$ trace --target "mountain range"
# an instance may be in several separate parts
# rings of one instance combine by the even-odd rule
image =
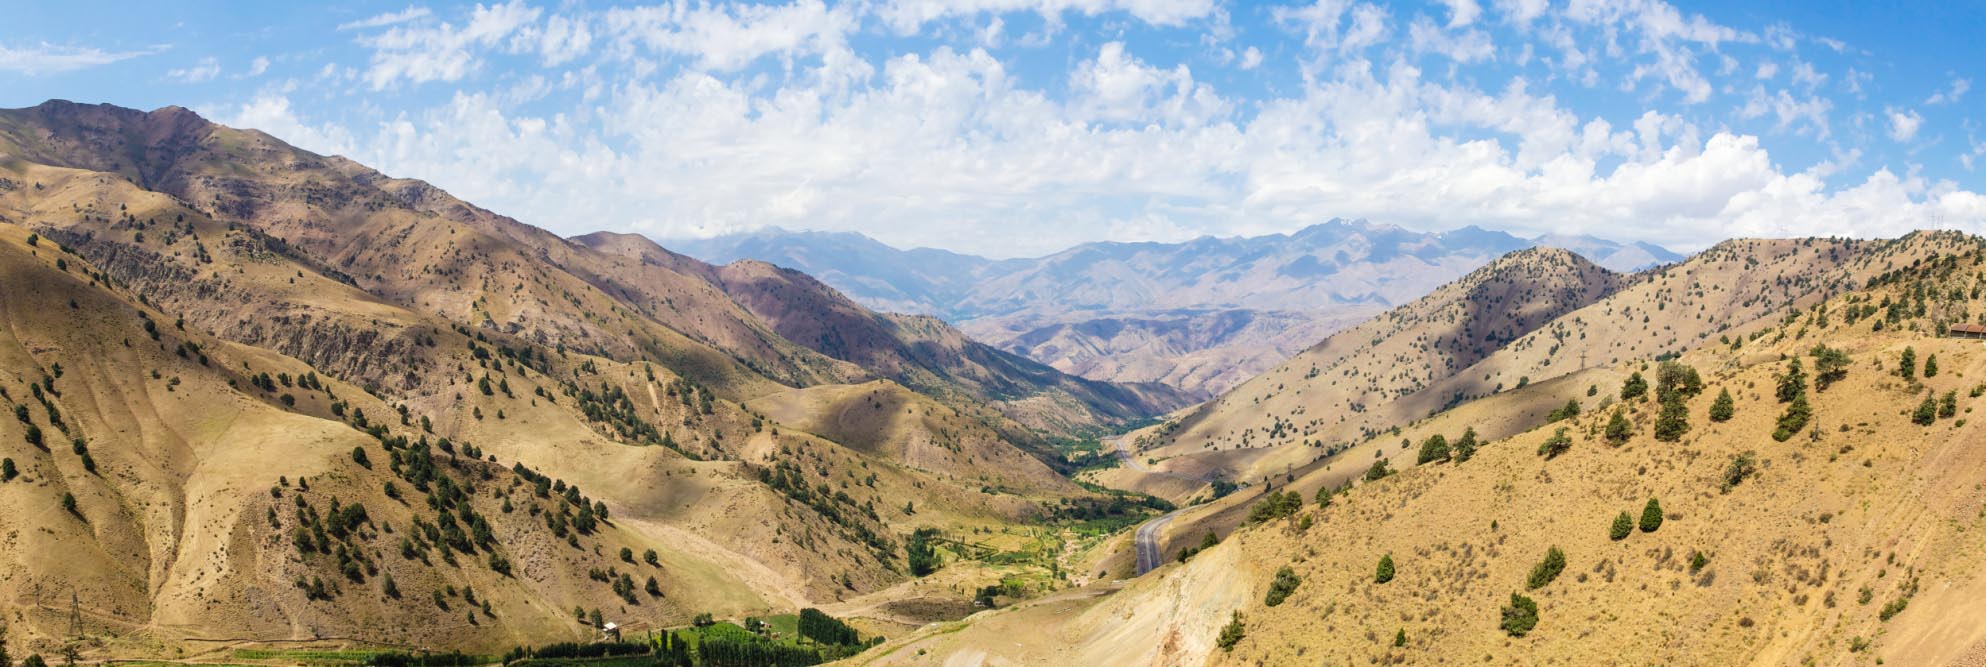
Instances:
[[[1334,220],[1287,234],[1225,238],[1206,237],[1179,243],[1089,243],[1041,258],[997,260],[932,249],[899,250],[857,233],[769,230],[698,240],[668,240],[676,250],[716,263],[753,259],[805,271],[874,309],[939,315],[978,339],[1078,376],[1119,381],[1165,383],[1204,397],[1226,389],[1337,330],[1406,301],[1509,252],[1538,245],[1565,248],[1613,270],[1632,271],[1680,260],[1681,256],[1650,244],[1622,244],[1587,236],[1542,236],[1531,240],[1473,226],[1442,233],[1424,233],[1360,221]]]

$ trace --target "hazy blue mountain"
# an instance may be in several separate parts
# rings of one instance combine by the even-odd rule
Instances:
[[[935,249],[900,250],[860,234],[848,232],[796,232],[776,228],[709,239],[664,241],[672,249],[717,264],[750,258],[804,271],[875,309],[942,316],[981,340],[1081,376],[1118,381],[1164,382],[1201,394],[1218,392],[1360,318],[1412,300],[1509,252],[1539,245],[1562,247],[1619,272],[1681,260],[1682,256],[1649,244],[1625,244],[1588,236],[1543,236],[1531,239],[1473,226],[1433,234],[1359,220],[1335,219],[1290,233],[1247,237],[1204,237],[1182,242],[1097,242],[1038,258],[995,260]]]

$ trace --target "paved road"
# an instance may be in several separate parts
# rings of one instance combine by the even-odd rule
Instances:
[[[1138,527],[1134,534],[1134,548],[1136,555],[1136,574],[1141,575],[1158,568],[1164,561],[1164,552],[1158,539],[1165,526],[1183,512],[1183,508],[1149,520]],[[1207,481],[1198,478],[1151,469],[1131,451],[1127,436],[1118,436],[1110,441],[1117,456],[1126,467],[1142,473],[1170,477],[1192,481]]]

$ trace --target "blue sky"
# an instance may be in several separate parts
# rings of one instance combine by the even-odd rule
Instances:
[[[1477,0],[1224,3],[1207,0],[880,0],[846,3],[410,3],[18,3],[0,34],[0,107],[28,106],[52,97],[139,107],[188,106],[224,124],[261,129],[310,150],[346,155],[396,176],[423,178],[479,204],[567,235],[610,228],[665,237],[698,236],[770,226],[861,231],[898,245],[927,245],[998,256],[1036,254],[1091,240],[1160,240],[1287,231],[1337,216],[1432,230],[1475,224],[1521,234],[1582,233],[1696,249],[1729,236],[1892,235],[1929,226],[1985,231],[1986,130],[1975,91],[1986,6],[1783,1],[1669,4],[1653,0]]]

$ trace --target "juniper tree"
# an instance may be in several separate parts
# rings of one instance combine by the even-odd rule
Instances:
[[[1537,604],[1531,598],[1512,592],[1509,604],[1502,608],[1501,613],[1502,619],[1501,628],[1512,637],[1523,637],[1535,628],[1539,620]]]
[[[1626,443],[1633,436],[1633,425],[1625,416],[1625,408],[1618,407],[1613,412],[1604,430],[1604,438],[1609,442],[1617,446]]]
[[[1728,421],[1734,417],[1735,411],[1734,400],[1728,389],[1728,387],[1720,390],[1719,394],[1713,402],[1708,415],[1711,421],[1720,423]]]
[[[1936,354],[1930,354],[1925,358],[1923,369],[1923,377],[1928,378],[1937,376],[1939,371]]]
[[[1917,356],[1914,347],[1906,347],[1899,360],[1897,374],[1901,377],[1908,379],[1914,378],[1916,371],[1916,360]]]
[[[1772,436],[1775,441],[1784,442],[1806,427],[1811,417],[1812,410],[1805,393],[1801,392],[1793,400],[1779,418]]]
[[[1375,575],[1375,583],[1384,584],[1390,582],[1395,577],[1395,569],[1394,562],[1390,554],[1383,555],[1378,564]]]
[[[1687,406],[1681,393],[1669,394],[1662,400],[1661,407],[1653,428],[1655,439],[1666,442],[1676,442],[1689,430]]]
[[[1800,395],[1804,393],[1806,377],[1799,358],[1795,357],[1791,360],[1785,373],[1778,378],[1776,394],[1778,401],[1783,403],[1790,402]]]
[[[1548,551],[1543,560],[1534,566],[1527,580],[1527,589],[1535,590],[1552,582],[1564,570],[1566,563],[1564,553],[1557,547],[1553,545]]]
[[[1935,422],[1938,412],[1937,401],[1928,394],[1913,414],[1913,422],[1920,425],[1929,425]]]
[[[1628,512],[1622,511],[1617,516],[1610,527],[1609,534],[1610,539],[1617,541],[1625,539],[1632,531],[1634,526],[1633,521]]]
[[[1648,383],[1637,370],[1625,381],[1620,392],[1620,398],[1625,401],[1645,396],[1648,390]]]
[[[1639,527],[1642,532],[1649,533],[1655,532],[1661,525],[1664,519],[1663,512],[1657,499],[1651,497],[1644,509],[1640,518]]]

